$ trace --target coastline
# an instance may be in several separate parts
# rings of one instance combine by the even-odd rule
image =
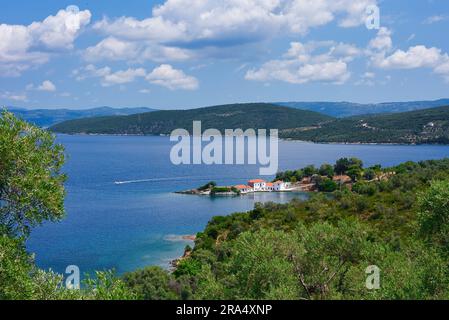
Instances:
[[[167,269],[172,272],[174,271],[180,262],[190,256],[190,255],[192,251],[186,250],[186,248],[184,248],[184,252],[181,256],[171,259],[168,263]],[[179,237],[180,241],[182,241],[195,242],[196,238],[196,235],[183,235]]]
[[[435,143],[405,143],[383,142],[318,142],[314,141],[304,140],[289,138],[279,138],[280,141],[291,142],[298,142],[314,144],[340,145],[357,145],[392,146],[449,146],[449,144]],[[129,134],[120,133],[122,134],[106,133],[63,133],[50,131],[54,134],[70,136],[105,136],[118,137],[122,136],[124,137],[128,136],[135,137],[169,137],[170,134]]]

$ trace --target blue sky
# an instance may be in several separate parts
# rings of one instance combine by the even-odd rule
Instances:
[[[394,1],[366,0],[224,0],[220,1],[206,0],[129,1],[109,0],[82,1],[48,0],[33,1],[17,0],[3,3],[0,13],[0,104],[36,108],[86,108],[99,106],[130,107],[142,106],[165,109],[186,108],[237,102],[276,101],[333,101],[374,102],[449,98],[449,46],[447,34],[449,27],[449,4],[447,0]],[[380,29],[366,28],[366,8],[373,5],[380,9]]]

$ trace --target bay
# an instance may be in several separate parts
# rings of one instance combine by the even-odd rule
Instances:
[[[176,166],[170,163],[169,153],[173,144],[168,137],[60,135],[57,140],[65,146],[68,158],[63,172],[68,173],[66,207],[67,216],[59,223],[46,223],[35,229],[27,243],[28,251],[36,253],[36,261],[39,267],[63,273],[67,265],[77,265],[83,274],[113,268],[120,274],[150,265],[168,266],[169,261],[182,255],[184,247],[192,242],[184,241],[181,236],[193,234],[202,231],[211,217],[250,210],[258,202],[271,201],[285,203],[294,198],[306,199],[306,195],[301,193],[261,193],[239,197],[209,197],[177,194],[173,192],[196,187],[212,180],[222,185],[244,184],[248,179],[258,177],[258,166],[246,165],[223,166],[189,165]],[[430,146],[317,144],[293,141],[279,141],[279,170],[297,169],[310,164],[334,163],[339,157],[359,157],[367,166],[377,164],[388,166],[411,160],[416,161],[449,157],[449,146]]]

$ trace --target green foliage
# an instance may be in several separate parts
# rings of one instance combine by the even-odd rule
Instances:
[[[116,278],[114,271],[97,271],[94,278],[89,276],[84,282],[85,289],[81,291],[84,299],[99,300],[131,300],[135,299],[139,296],[132,292],[127,286],[123,280]]]
[[[316,142],[334,142],[357,143],[432,143],[449,144],[449,106],[435,108],[392,114],[387,114],[367,115],[338,119],[324,123],[318,127],[310,128],[310,130],[292,131],[281,133],[281,137]]]
[[[358,182],[353,185],[352,190],[357,193],[372,196],[378,192],[378,187],[375,183],[363,182]]]
[[[364,170],[363,174],[363,178],[367,180],[372,180],[376,178],[376,171],[374,169],[368,168],[369,169]]]
[[[302,171],[303,171],[304,175],[304,176],[309,177],[313,176],[313,175],[318,173],[318,171],[314,165],[311,165],[304,167]]]
[[[32,228],[47,220],[56,221],[62,218],[64,214],[64,198],[65,194],[63,184],[66,177],[60,172],[64,161],[63,147],[55,143],[54,136],[47,132],[14,117],[11,113],[3,112],[0,118],[0,299],[60,300],[65,299],[130,299],[136,297],[128,289],[121,280],[117,278],[110,272],[98,272],[95,279],[86,279],[86,288],[81,290],[68,290],[63,285],[63,276],[47,271],[39,270],[34,264],[32,257],[26,252],[24,243]]]
[[[342,158],[337,160],[335,166],[334,164],[334,169],[335,173],[340,174],[345,174],[350,170],[361,170],[363,167],[363,163],[360,159],[354,158]]]
[[[333,192],[337,190],[338,186],[336,182],[331,179],[327,178],[323,179],[321,179],[321,180],[318,184],[318,190],[322,192]]]
[[[176,292],[170,286],[172,279],[171,275],[167,271],[162,269],[159,267],[147,267],[147,268],[128,273],[123,276],[123,280],[125,283],[139,298],[147,300],[172,300],[178,298]]]
[[[319,170],[319,174],[322,176],[326,176],[330,178],[332,178],[334,175],[334,167],[332,165],[328,164],[322,164]]]
[[[184,276],[182,275],[194,276],[198,275],[201,270],[201,263],[200,263],[196,260],[186,258],[188,259],[181,259],[178,264],[173,274],[177,277]]]
[[[433,243],[435,243],[442,247],[445,251],[449,252],[449,180],[444,181],[435,181],[431,184],[430,188],[420,195],[418,201],[420,210],[419,215],[419,220],[420,232],[422,236]]]
[[[206,184],[198,188],[199,191],[202,191],[214,188],[217,184],[215,183],[217,182],[211,181]]]
[[[347,189],[336,191],[332,197],[316,194],[306,201],[293,201],[287,204],[257,204],[254,210],[247,213],[239,213],[224,217],[215,217],[198,237],[188,265],[195,265],[194,280],[193,297],[199,299],[209,298],[214,299],[446,299],[449,295],[448,285],[449,273],[446,256],[440,249],[444,244],[446,232],[432,214],[445,217],[449,189],[446,182],[430,182],[437,176],[444,181],[449,181],[449,158],[444,160],[405,164],[384,170],[398,173],[386,181],[360,181],[354,184],[352,192]],[[371,265],[377,265],[381,271],[381,289],[369,291],[365,286],[366,268]],[[424,244],[416,233],[417,226],[422,229],[423,225],[430,226],[423,229],[431,235]],[[347,160],[348,167],[357,165],[357,160]],[[320,178],[319,184],[329,178]],[[418,203],[415,194],[420,194]],[[418,219],[417,210],[421,212]],[[287,173],[292,176],[293,170]]]
[[[14,237],[27,236],[32,228],[46,220],[55,221],[61,219],[64,215],[64,197],[65,193],[63,185],[65,177],[60,171],[64,161],[63,147],[55,144],[54,136],[43,130],[30,125],[25,122],[14,117],[11,113],[3,112],[0,117],[0,231]]]
[[[223,193],[228,193],[232,192],[234,193],[238,193],[238,190],[236,188],[232,187],[226,187],[216,186],[211,189],[211,195],[213,195]]]

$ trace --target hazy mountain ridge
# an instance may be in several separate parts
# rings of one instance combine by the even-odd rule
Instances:
[[[322,113],[334,117],[340,118],[368,114],[393,113],[397,113],[424,109],[449,105],[449,99],[438,99],[440,100],[426,101],[392,102],[365,104],[346,102],[278,102],[274,104],[305,110],[309,110]]]
[[[49,127],[55,124],[69,120],[92,117],[120,115],[128,115],[147,112],[151,112],[155,110],[150,108],[143,107],[127,108],[122,108],[100,107],[80,110],[68,109],[65,108],[61,109],[28,109],[20,107],[7,107],[8,110],[12,112],[17,116],[40,127]]]

